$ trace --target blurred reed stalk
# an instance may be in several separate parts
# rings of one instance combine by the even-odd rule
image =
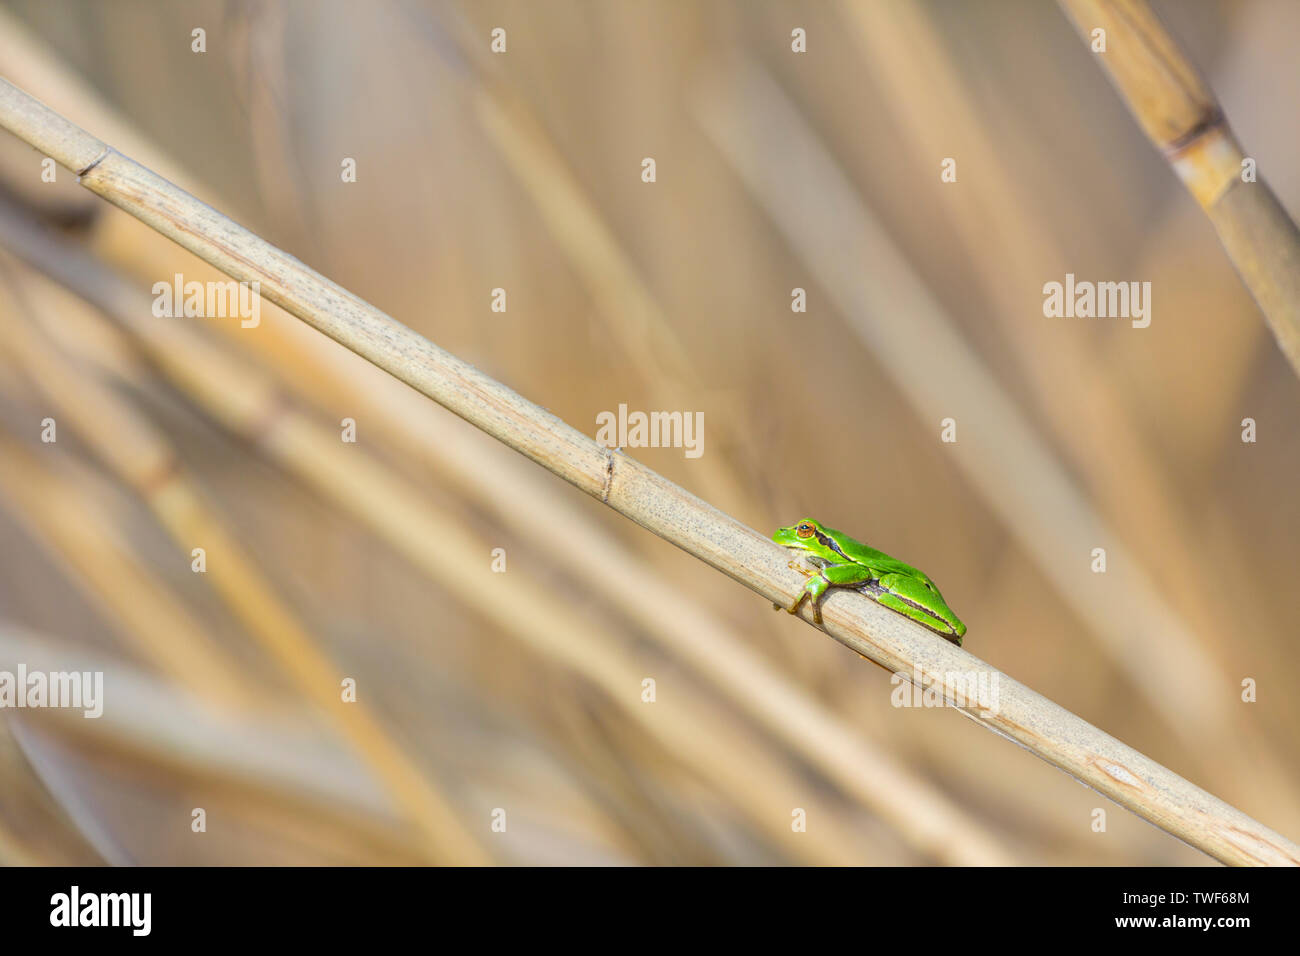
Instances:
[[[11,711],[0,718],[0,866],[58,865],[71,866],[97,866],[106,863],[104,855],[85,834],[85,827],[72,817],[47,787],[23,750],[14,732],[17,720]],[[113,862],[126,862],[123,858]]]
[[[1263,313],[1281,349],[1295,372],[1300,375],[1300,231],[1261,176],[1251,182],[1243,181],[1244,152],[1232,133],[1219,103],[1190,60],[1144,0],[1058,0],[1088,45],[1094,28],[1106,30],[1106,52],[1095,54],[1142,128],[1210,218],[1229,257]]]
[[[98,505],[82,482],[32,455],[0,425],[0,503],[66,571],[67,576],[130,644],[138,648],[152,663],[211,706],[239,708],[250,701],[250,680],[239,672],[203,628],[146,565],[135,557],[121,527]]]
[[[670,408],[684,389],[697,389],[701,379],[697,359],[682,342],[663,307],[599,207],[527,104],[500,78],[499,61],[489,53],[461,12],[449,6],[433,29],[445,29],[450,40],[430,44],[460,81],[483,129],[529,198],[600,312],[608,318],[600,331],[617,339],[628,366],[639,369],[658,406]],[[764,512],[749,483],[739,480],[725,456],[714,455],[695,461],[691,471],[708,499],[724,503],[730,512],[753,516]]]
[[[62,421],[68,422],[105,463],[138,494],[186,556],[193,547],[203,547],[208,555],[208,578],[235,615],[271,655],[306,697],[316,703],[388,784],[434,861],[463,863],[487,863],[487,855],[460,822],[450,803],[390,738],[366,705],[358,701],[346,704],[339,699],[342,671],[325,656],[238,544],[236,537],[199,489],[162,433],[129,405],[93,378],[78,373],[33,326],[19,318],[8,293],[0,297],[0,333],[31,381]]]
[[[312,326],[614,509],[776,603],[788,603],[804,584],[781,548],[628,457],[610,451],[227,218],[90,135],[4,80],[0,85],[0,124],[81,177],[80,183],[235,278],[259,282],[262,294]],[[962,675],[981,670],[998,680],[997,706],[984,692],[963,711],[983,725],[1014,740],[1147,819],[1226,863],[1300,865],[1300,847],[948,642],[858,594],[839,592],[824,602],[824,630],[840,642],[895,673],[913,674],[956,701]]]
[[[0,662],[24,661],[35,670],[68,669],[103,673],[113,701],[100,718],[86,721],[79,711],[60,707],[28,714],[32,730],[78,751],[94,763],[107,764],[117,777],[162,779],[164,785],[204,794],[205,806],[259,804],[306,820],[308,826],[323,821],[320,846],[329,846],[331,859],[347,861],[379,859],[414,866],[426,861],[422,847],[410,840],[409,828],[395,803],[367,771],[363,762],[331,733],[322,732],[313,712],[294,701],[285,706],[257,706],[246,712],[197,706],[188,689],[139,670],[124,660],[0,621]],[[82,833],[102,828],[99,823],[74,817]],[[111,862],[124,862],[119,851]]]

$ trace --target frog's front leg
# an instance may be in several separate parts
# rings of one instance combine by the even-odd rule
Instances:
[[[803,602],[811,596],[813,600],[815,622],[820,624],[821,620],[817,603],[830,585],[824,577],[824,571],[810,570],[792,565],[792,569],[808,575],[809,579],[791,606],[784,609],[792,615],[797,614]],[[780,609],[780,605],[774,605],[775,608]]]
[[[787,565],[788,568],[801,574],[806,577],[819,574],[818,568],[811,568],[805,565],[792,560]],[[793,614],[796,613],[800,603],[806,598],[807,593],[803,592],[792,608],[786,608],[782,605],[774,602],[772,606],[774,610],[786,610]]]
[[[786,610],[795,615],[805,599],[812,598],[814,623],[820,626],[823,622],[819,603],[829,587],[842,587],[859,586],[867,583],[873,579],[873,572],[868,568],[855,564],[828,565],[813,574],[792,606]]]

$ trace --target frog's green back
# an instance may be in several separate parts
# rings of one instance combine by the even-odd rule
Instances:
[[[824,528],[825,532],[835,537],[846,557],[855,562],[869,567],[883,574],[895,573],[907,575],[929,580],[924,574],[915,568],[878,550],[870,547],[837,530]]]

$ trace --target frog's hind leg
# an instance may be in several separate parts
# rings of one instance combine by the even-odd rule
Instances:
[[[956,634],[953,628],[941,619],[913,603],[881,589],[872,594],[873,598],[882,605],[902,615],[936,633],[960,647],[962,643],[962,637]]]

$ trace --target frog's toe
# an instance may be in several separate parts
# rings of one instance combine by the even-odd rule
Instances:
[[[808,591],[805,590],[800,592],[798,596],[790,606],[784,609],[790,614],[793,615],[797,614],[799,609],[802,604],[809,596]]]

